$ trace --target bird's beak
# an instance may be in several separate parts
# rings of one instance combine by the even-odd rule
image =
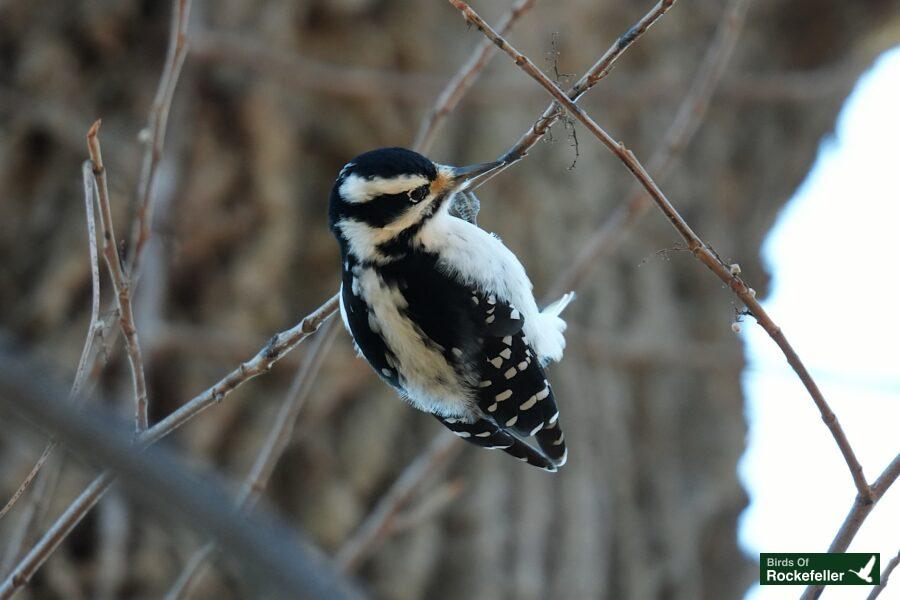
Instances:
[[[468,188],[478,179],[482,176],[488,174],[505,165],[506,161],[496,161],[460,167],[450,167],[450,179],[448,188],[455,191],[462,191]]]

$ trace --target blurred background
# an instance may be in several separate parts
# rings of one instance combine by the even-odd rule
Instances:
[[[777,478],[778,456],[744,459],[749,421],[783,426],[753,433],[754,448],[818,446],[828,461],[837,451],[797,382],[759,392],[754,373],[781,369],[781,355],[755,349],[749,372],[743,337],[731,331],[738,306],[734,297],[685,251],[668,223],[652,210],[577,282],[578,299],[567,312],[569,345],[564,361],[551,371],[571,452],[568,465],[555,477],[469,446],[430,474],[396,524],[349,568],[364,588],[380,598],[741,598],[756,578],[758,551],[823,551],[853,499],[845,465],[834,460],[813,481]],[[339,280],[338,249],[325,223],[328,191],[340,167],[358,153],[382,145],[409,145],[442,88],[482,38],[447,4],[378,0],[197,2],[189,25],[190,49],[173,103],[157,185],[154,227],[134,305],[149,384],[151,422],[157,422],[257,351],[274,332],[288,328],[334,293]],[[165,57],[172,3],[144,0],[61,2],[0,1],[0,332],[25,354],[53,363],[64,376],[73,376],[89,319],[91,288],[80,171],[88,126],[102,117],[101,135],[118,235],[127,240],[143,151],[140,139]],[[900,38],[900,4],[890,0],[754,0],[700,127],[661,184],[689,223],[764,296],[789,249],[761,259],[761,247],[783,207],[806,178],[857,79]],[[340,330],[265,494],[266,501],[331,555],[339,552],[396,479],[441,430],[434,420],[407,407],[356,358],[347,335]],[[540,298],[633,188],[629,172],[581,129],[561,125],[524,160],[480,189],[480,226],[497,233],[522,258]],[[795,310],[775,301],[771,315],[788,333],[810,331],[798,351],[833,350],[809,362],[836,372],[863,342],[845,332],[879,327],[862,313],[892,320],[888,305],[838,305],[798,323],[835,288],[873,286],[843,299],[896,298],[897,283],[851,278],[863,256],[888,271],[897,255],[866,255],[897,209],[888,160],[862,161],[843,170],[850,181],[879,180],[882,187],[840,186],[831,214],[809,207],[792,221],[821,234],[785,234],[807,258],[782,276]],[[22,598],[143,598],[164,596],[202,540],[179,525],[148,517],[113,489],[20,594]],[[642,159],[657,151],[722,20],[726,2],[680,1],[580,103]],[[238,485],[253,463],[310,344],[306,342],[271,373],[243,387],[175,433],[169,442],[198,469],[219,471]],[[496,57],[436,137],[429,156],[446,164],[468,164],[498,157],[531,126],[547,104],[546,94],[504,57]],[[562,84],[572,84],[652,3],[577,0],[563,5],[538,1],[508,37]],[[60,474],[52,493],[36,498],[37,517],[22,545],[11,544],[29,496],[0,521],[2,576],[96,473],[76,457],[59,451],[48,466]],[[0,503],[11,496],[44,447],[42,438],[0,425]],[[127,359],[115,345],[97,386],[109,409],[130,420],[133,409]],[[226,561],[199,576],[190,592],[194,598],[253,597]],[[817,532],[807,545],[766,535],[788,531],[807,505],[837,496],[832,509],[809,526]],[[879,381],[885,411],[897,403],[895,359],[854,377]],[[896,131],[897,104],[884,102],[873,133]],[[898,448],[860,455],[873,478]],[[864,420],[847,432],[853,442],[888,436]],[[486,20],[494,23],[513,2],[476,3]],[[843,246],[847,227],[865,234],[849,253],[825,252]],[[832,408],[853,424],[856,391]],[[897,156],[888,143],[866,147],[871,155]],[[764,482],[776,480],[779,494],[766,504]],[[740,525],[750,489],[757,504]],[[872,335],[886,341],[896,329],[884,327]],[[802,457],[814,469],[821,453]],[[885,90],[897,89],[895,68]],[[104,278],[104,310],[111,297]]]

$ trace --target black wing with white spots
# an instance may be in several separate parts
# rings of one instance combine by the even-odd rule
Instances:
[[[472,423],[462,420],[436,416],[440,422],[458,436],[471,443],[487,449],[500,449],[517,458],[534,466],[551,471],[557,471],[557,466],[549,458],[507,431],[502,430],[495,422],[485,418],[479,419]]]
[[[524,334],[523,316],[513,307],[490,296],[476,295],[482,308],[482,317],[488,327],[493,328],[493,334],[486,334],[481,348],[482,358],[478,363],[479,380],[477,394],[479,406],[487,418],[493,419],[501,429],[511,430],[522,437],[534,436],[544,454],[556,465],[565,463],[566,448],[558,420],[559,415],[553,393],[542,367]]]

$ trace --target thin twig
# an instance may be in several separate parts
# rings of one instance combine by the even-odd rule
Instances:
[[[101,121],[97,120],[91,127],[87,135],[87,142],[94,179],[103,240],[103,254],[113,285],[119,311],[119,324],[124,337],[134,386],[136,432],[141,433],[148,428],[148,398],[141,351],[132,308],[131,283],[124,272],[113,227],[113,223],[106,177],[98,136]]]
[[[90,318],[87,335],[70,392],[70,398],[75,398],[81,395],[82,387],[86,379],[87,369],[92,352],[94,342],[99,332],[101,323],[99,319],[100,305],[100,287],[99,264],[93,199],[94,195],[94,187],[92,165],[86,160],[82,166],[82,174],[84,190],[85,213],[87,223],[89,252],[91,272],[92,293]]]
[[[900,454],[898,454],[871,486],[871,497],[865,497],[860,494],[856,497],[850,510],[828,549],[828,553],[838,553],[845,552],[868,516],[885,493],[900,476]],[[807,586],[800,600],[813,600],[820,596],[824,587],[819,585]]]
[[[87,225],[92,291],[90,319],[87,333],[70,392],[70,398],[79,397],[87,373],[86,369],[93,352],[94,342],[99,331],[100,286],[94,206],[94,185],[91,164],[86,161],[82,168],[86,221]],[[6,515],[32,484],[42,468],[52,454],[57,444],[55,440],[51,440],[44,449],[32,468],[7,503],[0,511],[0,520]]]
[[[270,370],[274,364],[319,328],[337,309],[339,296],[335,295],[293,327],[287,330],[274,335],[264,347],[251,359],[241,364],[225,377],[202,393],[196,396],[139,437],[139,443],[146,445],[154,443],[213,404],[218,403],[240,385]]]
[[[780,329],[757,300],[755,294],[738,275],[734,274],[690,227],[667,198],[632,152],[615,140],[528,59],[500,36],[462,0],[448,0],[463,14],[467,21],[474,25],[510,56],[519,67],[541,85],[574,117],[580,121],[612,152],[617,156],[647,191],[672,225],[685,241],[692,254],[726,284],[744,303],[759,323],[780,348],[788,361],[808,391],[836,442],[846,462],[861,498],[870,499],[872,492],[864,477],[862,468],[839,422],[807,369]]]
[[[236,502],[237,508],[242,511],[249,511],[256,503],[266,488],[276,465],[291,441],[299,413],[313,389],[315,380],[338,330],[337,320],[332,320],[324,327],[308,350],[306,360],[297,373],[284,400],[266,440],[245,480]],[[210,541],[195,552],[191,557],[165,597],[172,600],[184,597],[191,584],[215,549],[216,545],[214,541]]]
[[[56,440],[51,440],[46,446],[37,460],[11,497],[0,511],[0,520],[9,512],[22,496],[29,488],[57,446]]]
[[[477,79],[494,54],[493,45],[487,40],[483,40],[478,45],[469,58],[448,83],[439,96],[434,106],[421,124],[412,147],[420,152],[425,153],[429,150],[439,129],[447,115],[452,112]],[[502,34],[506,35],[521,16],[533,7],[535,0],[519,0],[498,21],[497,28]]]
[[[341,547],[335,556],[335,562],[340,570],[350,573],[356,570],[371,550],[391,531],[398,514],[418,493],[427,476],[433,473],[437,468],[446,463],[461,450],[462,444],[458,443],[455,437],[446,432],[441,432],[432,442],[426,451],[408,465],[352,535]]]
[[[566,98],[572,102],[576,102],[589,90],[610,73],[616,60],[660,18],[673,6],[676,0],[660,0],[656,5],[621,36],[617,40],[580,79],[565,94]],[[479,181],[475,188],[479,187],[525,156],[530,149],[547,133],[552,125],[557,122],[564,112],[558,102],[554,101],[549,104],[537,121],[521,136],[519,140],[499,158],[508,164]]]
[[[712,40],[664,137],[662,144],[658,146],[648,163],[648,171],[656,174],[656,179],[662,181],[669,175],[681,153],[686,148],[706,116],[712,96],[716,90],[735,47],[744,23],[749,0],[732,0],[724,10]],[[619,204],[613,212],[587,240],[574,260],[550,287],[546,297],[555,298],[566,291],[576,288],[598,262],[598,258],[607,254],[625,234],[652,206],[651,198],[638,184],[625,203]]]
[[[171,414],[165,419],[140,434],[136,440],[142,446],[148,446],[160,440],[211,405],[220,401],[245,382],[269,371],[274,364],[315,331],[337,310],[338,298],[336,294],[324,304],[292,328],[276,335],[251,359],[241,364],[221,380]],[[64,512],[14,569],[4,583],[0,586],[0,590],[15,590],[25,585],[28,581],[84,516],[97,502],[114,480],[114,475],[108,471],[100,474]],[[0,595],[0,600],[7,597]]]
[[[884,590],[889,580],[891,574],[900,562],[900,552],[898,552],[888,563],[883,570],[880,577],[880,583],[871,590],[866,600],[875,600]]]
[[[168,50],[165,64],[152,105],[144,135],[146,145],[138,187],[137,206],[134,222],[132,226],[130,252],[128,260],[128,271],[133,280],[137,280],[140,268],[140,261],[145,245],[149,238],[152,218],[153,194],[158,166],[162,157],[169,114],[177,82],[188,51],[187,30],[192,0],[174,0]]]

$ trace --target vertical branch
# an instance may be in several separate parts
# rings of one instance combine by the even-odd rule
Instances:
[[[88,148],[93,172],[103,239],[103,253],[113,285],[119,311],[119,324],[124,337],[132,376],[135,401],[135,416],[136,430],[139,434],[148,428],[148,402],[142,355],[135,326],[131,298],[131,282],[127,280],[119,254],[113,226],[105,169],[103,164],[98,135],[100,124],[99,120],[92,125],[87,135]]]
[[[87,225],[92,289],[91,310],[87,336],[77,368],[75,376],[70,392],[70,398],[74,398],[80,395],[82,387],[86,379],[88,365],[92,354],[93,344],[100,330],[99,310],[100,306],[100,287],[99,264],[94,210],[93,193],[92,165],[86,160],[82,166],[82,177],[83,181],[85,210]]]
[[[434,106],[421,124],[412,147],[419,152],[426,153],[430,148],[438,131],[444,120],[455,108],[474,83],[493,55],[493,46],[489,40],[483,40],[478,45],[469,58],[448,83],[439,96]],[[508,33],[523,14],[532,8],[536,0],[518,0],[500,19],[496,28],[504,35]]]
[[[92,290],[90,319],[87,334],[70,392],[70,398],[75,398],[79,396],[87,374],[87,366],[93,353],[93,347],[100,328],[99,314],[100,298],[100,286],[94,206],[93,178],[91,164],[86,161],[82,168],[85,210],[87,226]],[[29,488],[57,446],[56,440],[51,440],[44,449],[32,468],[8,501],[0,511],[0,520],[6,515]],[[26,517],[25,531],[29,528],[31,519]],[[18,548],[11,547],[10,551],[13,555],[18,553]],[[13,546],[20,544],[20,539],[18,543],[14,541]]]
[[[137,210],[132,227],[130,251],[127,263],[132,279],[136,280],[139,272],[141,255],[150,234],[152,215],[153,194],[158,166],[161,159],[164,146],[168,118],[174,93],[188,50],[187,28],[191,9],[191,0],[174,0],[168,51],[164,69],[160,79],[149,116],[146,129],[142,131],[142,137],[147,145],[144,154],[137,195]]]

